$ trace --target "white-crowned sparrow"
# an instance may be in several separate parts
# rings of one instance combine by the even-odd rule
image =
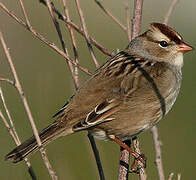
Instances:
[[[59,137],[74,133],[83,130],[89,130],[96,138],[105,140],[107,139],[112,140],[122,145],[120,141],[128,139],[154,126],[172,107],[178,95],[180,88],[182,76],[181,69],[183,65],[183,53],[192,50],[192,47],[184,42],[181,36],[175,31],[166,25],[158,23],[152,23],[149,30],[132,40],[125,50],[120,52],[107,61],[87,80],[81,86],[67,104],[57,113],[58,117],[52,124],[40,132],[40,136],[43,146]],[[15,163],[21,161],[29,154],[38,150],[37,142],[33,136],[6,155],[5,159],[10,159]]]

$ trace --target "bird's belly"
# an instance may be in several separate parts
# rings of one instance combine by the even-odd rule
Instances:
[[[150,128],[151,128],[162,119],[162,117],[166,115],[172,107],[176,99],[178,93],[179,92],[171,88],[171,91],[163,96],[163,101],[156,97],[156,98],[151,96],[151,97],[143,99],[137,100],[134,101],[139,103],[132,105],[134,104],[125,103],[124,107],[120,110],[112,115],[111,116],[114,120],[99,125],[96,129],[93,134],[96,138],[104,140],[108,140],[107,136],[110,135],[114,135],[123,140],[130,139],[131,137],[136,135]]]

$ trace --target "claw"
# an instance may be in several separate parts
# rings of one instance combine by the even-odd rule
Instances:
[[[139,174],[140,169],[142,168],[146,168],[146,161],[147,159],[144,154],[140,154],[137,158],[134,158],[134,160],[131,166],[131,171],[130,169],[129,173],[134,173]]]

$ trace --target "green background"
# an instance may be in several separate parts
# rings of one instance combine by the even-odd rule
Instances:
[[[43,128],[53,121],[51,117],[65,102],[74,92],[74,86],[65,60],[58,54],[39,41],[30,33],[12,19],[0,8],[0,28],[4,36],[8,46],[25,93],[27,97],[36,124],[39,130]],[[163,144],[162,149],[163,163],[166,178],[171,172],[175,173],[175,179],[177,179],[177,173],[182,173],[182,180],[191,180],[196,179],[196,159],[195,155],[196,149],[195,139],[196,127],[195,113],[196,109],[196,67],[196,53],[193,51],[185,55],[182,89],[175,105],[169,114],[158,124],[160,137]],[[60,180],[68,179],[71,180],[95,180],[99,178],[92,152],[85,131],[71,136],[61,138],[47,146],[47,153],[51,163],[57,174]],[[118,49],[124,49],[128,43],[125,33],[99,9],[93,0],[81,1],[81,6],[84,12],[87,24],[89,30],[89,34],[111,51]],[[188,0],[179,2],[168,23],[181,34],[187,42],[196,48],[196,0]],[[30,179],[26,166],[24,162],[15,165],[5,161],[3,156],[16,146],[1,120],[0,122],[0,180],[8,179],[17,180]],[[31,23],[33,27],[50,41],[56,43],[60,48],[60,44],[55,30],[47,9],[37,0],[24,2]],[[22,141],[25,140],[33,134],[22,104],[16,90],[8,84],[3,83],[3,89],[9,109],[14,120],[17,131]],[[106,180],[117,179],[119,163],[119,147],[111,142],[96,141],[98,146],[103,164]],[[142,31],[146,30],[150,22],[163,22],[163,19],[171,3],[171,0],[145,0],[143,10]],[[149,130],[139,136],[142,151],[148,157],[147,168],[148,179],[158,179],[156,168],[154,163],[155,157],[152,136]],[[78,47],[80,64],[88,68],[92,71],[96,69],[93,64],[83,37],[75,33]],[[126,23],[124,5],[129,0],[117,1],[106,0],[102,3],[124,24]],[[46,169],[41,159],[40,153],[35,153],[30,159],[38,179],[50,179]],[[0,77],[12,77],[5,55],[0,46]],[[8,0],[1,0],[6,6],[20,17],[22,17],[21,11],[18,1]],[[79,24],[78,17],[74,1],[69,1],[69,6],[71,18],[75,23]],[[65,24],[61,23],[64,38],[71,51],[70,41]],[[97,58],[101,64],[108,58],[94,48]],[[80,82],[83,82],[88,76],[80,71]],[[55,5],[63,12],[63,8],[59,1],[54,1]],[[138,177],[131,174],[129,179],[138,179]],[[131,0],[131,8],[134,4]],[[0,102],[0,109],[2,105]]]

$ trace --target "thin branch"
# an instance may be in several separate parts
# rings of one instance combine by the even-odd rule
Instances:
[[[143,163],[139,161],[138,162],[139,174],[140,180],[146,180],[147,179],[147,175],[143,166]],[[137,153],[141,154],[141,152],[139,146],[139,142],[137,138],[134,138],[133,143],[134,149]]]
[[[178,3],[180,1],[178,0],[173,0],[171,5],[164,19],[164,24],[168,24],[169,19],[171,15],[174,10],[174,9]]]
[[[158,137],[158,129],[155,125],[151,130],[153,136],[154,144],[155,151],[156,155],[155,162],[156,164],[159,177],[159,180],[165,180],[165,177],[163,167],[162,160],[161,151],[161,147],[162,143],[160,141]]]
[[[3,105],[9,120],[11,127],[12,132],[13,130],[14,137],[15,138],[13,138],[16,143],[17,146],[21,144],[20,140],[15,128],[14,123],[11,116],[6,104],[5,100],[1,86],[1,83],[0,85],[0,96],[2,100]]]
[[[100,158],[98,148],[97,150],[96,144],[94,138],[91,134],[92,133],[88,132],[88,136],[91,146],[92,147],[96,162],[97,166],[99,172],[100,180],[105,180],[104,172],[102,166]]]
[[[174,173],[170,173],[168,180],[172,180],[174,175]]]
[[[106,15],[107,15],[118,25],[119,25],[122,30],[126,33],[127,33],[127,28],[122,24],[121,23],[116,17],[114,17],[110,11],[106,9],[100,1],[101,0],[94,0],[96,3]]]
[[[177,177],[177,180],[181,180],[181,173],[179,173]]]
[[[14,77],[15,83],[15,85],[17,89],[24,106],[26,112],[29,120],[32,127],[33,132],[35,137],[40,151],[44,162],[52,179],[55,180],[57,180],[58,179],[55,172],[54,171],[51,166],[46,154],[45,150],[42,146],[42,145],[37,128],[36,127],[34,120],[25,95],[23,91],[15,68],[13,62],[9,53],[9,51],[4,40],[2,33],[0,31],[0,39],[5,53],[10,67],[12,73]]]
[[[63,21],[67,24],[69,25],[75,30],[83,36],[85,36],[84,31],[71,21],[71,20],[69,21],[66,16],[62,15],[60,11],[54,6],[53,5],[53,9],[54,11],[57,15],[59,19]],[[100,51],[106,55],[111,56],[112,56],[112,53],[111,53],[99,43],[96,40],[89,36],[89,39],[92,44],[96,46],[94,47],[97,47]],[[44,4],[46,7],[46,1],[44,0],[40,0],[40,3]]]
[[[51,48],[61,55],[68,61],[69,61],[76,66],[81,70],[89,75],[93,74],[88,70],[89,69],[83,67],[76,63],[68,56],[53,43],[49,42],[45,37],[40,34],[34,29],[31,27],[29,28],[24,22],[8,9],[3,5],[4,4],[0,2],[0,8],[1,8],[11,17],[15,20],[21,25],[23,26],[29,31],[37,38],[43,42]]]
[[[73,31],[72,27],[68,24],[67,23],[67,27],[70,34],[72,44],[73,48],[74,56],[74,60],[78,65],[79,61],[78,58],[78,54],[76,42]],[[75,86],[77,90],[79,86],[79,79],[78,68],[79,67],[75,66],[74,71],[74,75],[73,75],[75,83]],[[70,21],[69,12],[67,6],[67,0],[62,0],[63,2],[64,9],[65,13],[66,16],[68,21]]]
[[[60,27],[60,26],[53,12],[53,8],[52,7],[54,6],[52,2],[51,4],[49,0],[45,1],[47,2],[47,6],[50,14],[53,21],[53,23],[57,32],[59,38],[61,43],[62,48],[64,52],[68,57],[69,55],[68,51],[65,45],[65,43],[63,39],[62,33]],[[72,77],[74,81],[75,86],[77,89],[76,80],[74,75],[74,71],[73,64],[69,61],[67,61],[70,71],[71,71]]]
[[[129,41],[131,41],[131,29],[130,25],[131,27],[130,22],[130,5],[127,3],[129,2],[125,3],[125,8],[126,20],[127,26],[126,30],[127,36]]]
[[[22,0],[18,0],[19,2],[24,16],[28,27],[32,26],[30,24],[30,22],[28,18],[27,14],[25,10],[24,5]]]
[[[75,0],[76,4],[80,19],[84,33],[84,34],[88,48],[92,58],[94,62],[96,67],[98,68],[99,66],[99,64],[95,56],[95,54],[92,46],[90,40],[88,32],[85,21],[82,9],[81,8],[79,0]]]
[[[9,124],[3,114],[0,108],[0,117],[2,120],[9,133],[13,139],[16,144],[16,145],[20,145],[21,144],[20,139],[19,139],[16,131],[14,132],[13,128],[11,128]],[[37,179],[33,169],[30,162],[26,157],[25,160],[24,158],[26,164],[28,168],[28,171],[32,179],[32,180],[36,180]],[[3,94],[1,87],[0,88],[0,95],[3,102],[3,105],[6,111],[7,115],[8,115],[9,112],[5,103],[4,97]],[[12,117],[9,114],[8,118]],[[12,121],[11,118],[10,120]]]
[[[14,86],[15,88],[15,82],[9,79],[5,78],[0,78],[0,81],[4,82],[3,81],[8,83]]]

